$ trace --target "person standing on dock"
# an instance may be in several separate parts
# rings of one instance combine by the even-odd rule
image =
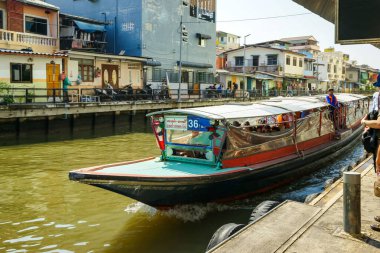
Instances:
[[[63,85],[62,84],[63,90],[63,101],[64,103],[68,103],[69,101],[68,90],[68,86],[71,86],[71,82],[68,77],[67,74],[66,76],[64,70],[62,73],[64,74]]]

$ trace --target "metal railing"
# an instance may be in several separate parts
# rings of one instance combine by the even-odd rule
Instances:
[[[167,89],[163,88],[159,89],[112,89],[90,88],[71,88],[67,90],[61,89],[31,88],[4,88],[0,90],[0,105],[13,104],[20,104],[77,103],[99,103],[118,102],[149,101],[174,101],[178,100],[179,89]],[[287,97],[296,96],[305,96],[321,94],[326,94],[326,91],[312,91],[303,89],[285,90],[270,90],[266,91],[256,90],[226,90],[206,89],[202,90],[196,89],[191,90],[187,89],[180,90],[181,101],[192,100],[223,99],[252,100],[256,100],[279,96]],[[346,90],[346,92],[361,94],[372,94],[371,91],[350,90]]]

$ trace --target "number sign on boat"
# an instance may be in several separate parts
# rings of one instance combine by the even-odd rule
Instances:
[[[187,129],[190,131],[196,131],[207,132],[209,127],[211,126],[210,121],[209,119],[198,117],[192,116],[188,116],[188,124]]]

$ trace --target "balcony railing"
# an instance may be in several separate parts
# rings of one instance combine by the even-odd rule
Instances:
[[[269,73],[279,75],[281,75],[283,70],[282,71],[282,67],[277,65],[266,65],[264,66],[246,66],[245,69],[245,73],[254,73],[257,71]],[[227,67],[226,70],[233,72],[243,73],[243,66],[235,66],[233,67]]]
[[[3,42],[19,44],[27,46],[34,45],[40,46],[57,47],[57,38],[55,38],[43,36],[16,32],[5,30],[0,29],[0,43]]]

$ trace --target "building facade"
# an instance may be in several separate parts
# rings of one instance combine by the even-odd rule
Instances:
[[[68,14],[60,14],[60,48],[68,57],[67,65],[66,69],[68,77],[76,89],[80,90],[80,94],[90,94],[94,92],[94,88],[106,88],[110,86],[115,89],[119,89],[124,87],[130,85],[135,89],[143,88],[144,78],[144,66],[147,62],[148,58],[109,54],[105,53],[107,44],[106,22]]]
[[[67,58],[65,54],[57,53],[59,49],[59,7],[37,0],[8,0],[6,1],[0,1],[0,66],[0,81],[11,88],[14,101],[20,103],[27,102],[29,96],[36,100],[31,102],[41,102],[61,94],[61,84],[60,75],[65,66]]]
[[[305,56],[301,54],[289,50],[257,45],[250,45],[245,48],[243,47],[225,52],[227,63],[226,70],[230,72],[231,77],[226,79],[226,87],[228,87],[235,82],[239,84],[240,89],[244,89],[249,91],[253,89],[264,94],[271,90],[278,90],[287,89],[288,86],[292,86],[292,88],[300,88],[302,84],[304,68],[303,64]],[[244,54],[245,56],[245,65],[244,62]]]
[[[319,89],[324,91],[329,88],[333,88],[338,91],[343,89],[341,88],[345,86],[346,76],[346,64],[349,60],[349,56],[341,52],[335,51],[329,49],[324,52],[319,53],[316,64],[317,64],[317,70],[316,68],[317,75],[320,85]]]
[[[207,79],[212,76],[216,58],[215,49],[216,27],[215,23],[216,9],[216,0],[132,0],[128,1],[110,0],[86,1],[62,0],[47,0],[47,2],[60,6],[61,12],[81,16],[106,22],[107,40],[106,52],[121,55],[152,58],[151,67],[146,71],[147,82],[161,82],[167,73],[172,79],[170,83],[178,83],[180,60],[182,64],[182,80],[184,88],[194,86],[197,78],[201,76],[208,75]]]
[[[280,40],[289,43],[289,49],[291,50],[305,55],[305,59],[304,66],[305,66],[304,73],[305,78],[307,83],[306,88],[309,90],[314,90],[318,89],[318,83],[315,70],[316,66],[315,63],[317,59],[320,52],[320,48],[317,41],[315,37],[310,35],[311,36],[291,37],[287,38],[283,38]]]
[[[223,53],[226,51],[236,49],[240,47],[240,36],[228,33],[221,31],[217,31],[216,34],[216,69],[222,69],[225,67],[226,63],[226,58],[225,58]]]

